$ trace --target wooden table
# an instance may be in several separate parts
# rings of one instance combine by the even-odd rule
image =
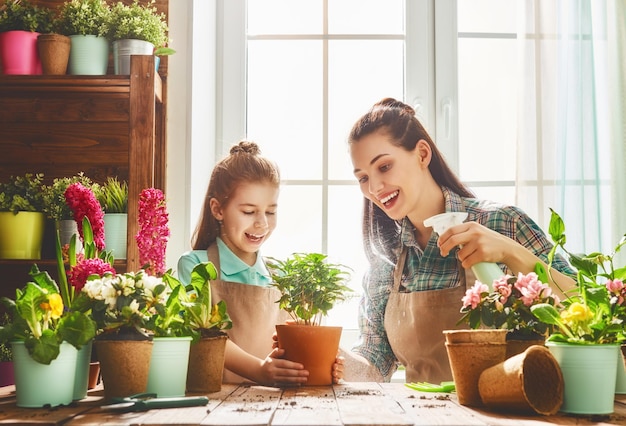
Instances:
[[[54,425],[297,425],[526,425],[556,424],[561,425],[626,425],[626,395],[617,395],[614,414],[604,416],[581,416],[565,415],[547,416],[500,413],[458,405],[455,394],[424,393],[411,390],[400,383],[347,383],[342,385],[283,389],[248,385],[223,385],[220,392],[209,394],[208,406],[170,409],[155,409],[144,412],[112,413],[102,410],[102,389],[91,391],[86,399],[71,405],[54,408],[27,409],[15,407],[14,387],[0,388],[0,423],[9,424]]]

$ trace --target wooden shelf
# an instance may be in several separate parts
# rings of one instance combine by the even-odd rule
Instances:
[[[135,270],[140,268],[137,246],[134,237],[138,229],[138,196],[144,188],[154,187],[165,190],[166,127],[161,78],[154,68],[154,56],[150,55],[131,56],[131,71],[129,76],[108,75],[104,76],[0,76],[0,180],[26,173],[43,173],[46,183],[51,183],[54,178],[69,176],[82,172],[95,181],[102,183],[110,176],[116,176],[121,180],[127,180],[129,187],[128,213],[127,258],[125,262],[116,262],[115,266],[121,270]],[[14,295],[14,288],[24,286],[24,278],[33,263],[54,265],[53,255],[47,254],[48,260],[0,260],[0,296],[9,288],[9,295]]]

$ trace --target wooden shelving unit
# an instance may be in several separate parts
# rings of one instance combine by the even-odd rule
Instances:
[[[138,198],[142,189],[150,187],[165,189],[165,158],[166,154],[165,119],[161,77],[155,71],[154,56],[132,56],[130,75],[80,76],[22,76],[0,75],[0,181],[12,175],[22,175],[27,172],[44,174],[44,179],[48,184],[56,177],[72,176],[82,171],[94,181],[104,182],[108,176],[115,176],[129,183],[127,261],[115,261],[117,270],[135,270],[139,268],[138,250],[134,237],[138,229]],[[0,295],[14,296],[14,288],[24,286],[33,262],[54,274],[53,250],[44,250],[41,260],[0,260]]]

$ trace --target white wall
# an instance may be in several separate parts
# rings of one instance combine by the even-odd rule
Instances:
[[[169,3],[169,21],[171,46],[176,50],[176,54],[168,58],[169,73],[167,83],[167,119],[167,180],[166,195],[171,235],[167,249],[166,259],[167,267],[176,269],[178,257],[185,251],[190,250],[190,237],[198,217],[209,176],[215,161],[215,77],[216,45],[215,38],[216,16],[216,2],[212,0],[176,0]],[[192,37],[194,26],[196,38]]]

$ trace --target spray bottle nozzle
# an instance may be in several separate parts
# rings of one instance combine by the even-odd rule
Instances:
[[[457,225],[463,223],[467,219],[468,213],[466,212],[447,212],[436,215],[424,220],[424,226],[428,227],[432,227],[435,232],[440,235],[446,231],[449,227]]]

